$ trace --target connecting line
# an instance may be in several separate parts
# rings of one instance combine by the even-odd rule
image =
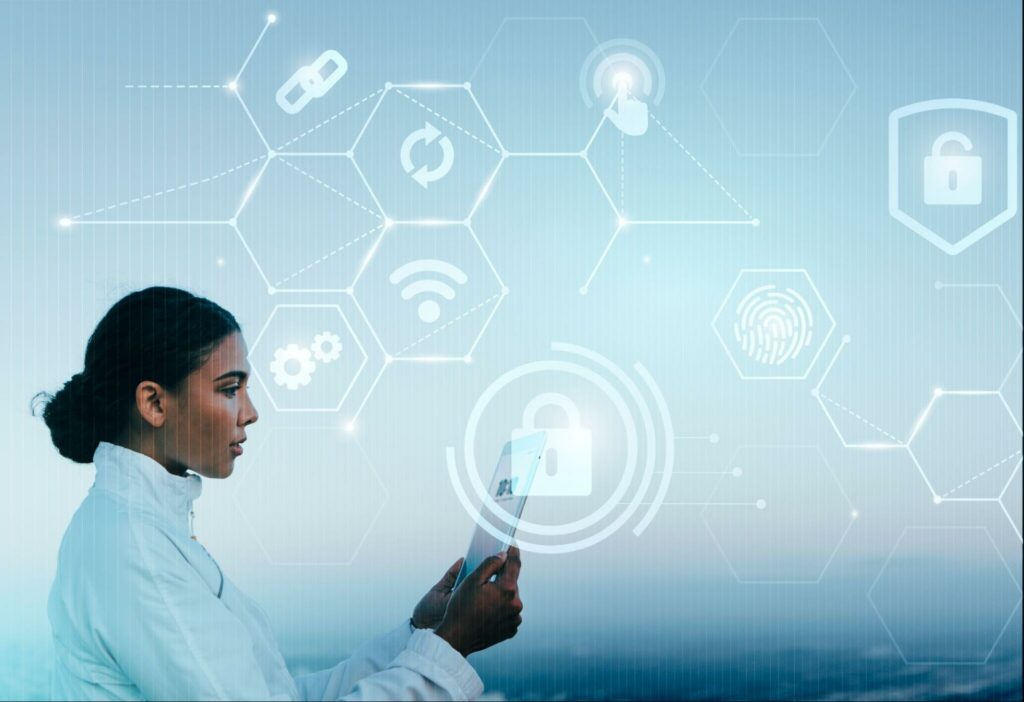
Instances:
[[[702,163],[669,131],[665,125],[652,114],[648,115],[664,132],[704,173],[736,206],[749,219],[754,219],[751,214],[724,186],[716,177],[712,175]]]
[[[296,272],[291,274],[274,284],[273,288],[278,288],[283,284],[300,275],[360,241],[364,239],[371,234],[382,229],[384,225],[380,224],[356,237],[305,266]]]
[[[215,175],[206,177],[184,184],[169,188],[165,190],[141,196],[128,200],[96,209],[77,215],[69,217],[75,224],[82,223],[79,218],[86,217],[146,200],[158,197],[210,182],[258,162],[266,158],[266,154],[262,154],[254,158],[231,167]]]
[[[323,127],[338,118],[355,109],[370,100],[380,95],[384,90],[384,88],[380,88],[365,97],[324,120],[284,143],[278,147],[277,151],[282,151],[287,147]]]
[[[369,214],[377,219],[384,219],[380,214],[336,189],[309,173],[305,171],[286,159],[280,158],[282,162],[297,172],[305,176],[314,182]]]
[[[388,366],[391,365],[388,363],[383,363],[371,384],[350,420],[352,424],[357,420],[364,408]]]
[[[1001,285],[994,283],[950,283],[939,281],[934,284],[937,291],[947,288],[965,288],[988,289],[995,289],[999,294],[1005,303],[1010,314],[1018,327],[1024,328],[1021,319],[1017,314],[1013,305],[1004,291]]]
[[[130,89],[229,89],[230,85],[220,84],[126,84],[123,88]]]
[[[274,15],[269,15],[264,26],[238,71],[233,81],[237,84],[237,83],[269,28],[275,21]]]
[[[947,492],[941,495],[942,498],[946,498],[953,493],[1010,461],[1021,456],[1023,451],[1018,450],[989,467],[961,483]]]
[[[500,155],[502,150],[474,134],[421,102],[417,100],[400,89],[396,88],[395,92],[439,119],[445,122],[485,147]]]
[[[446,329],[467,316],[482,308],[491,302],[501,297],[501,293],[496,293],[458,315],[452,319],[411,343],[394,354],[396,359],[409,350],[414,347]]]
[[[74,226],[89,225],[218,225],[233,226],[229,220],[83,220],[74,222]]]

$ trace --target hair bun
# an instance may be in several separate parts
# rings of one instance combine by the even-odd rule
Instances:
[[[43,418],[51,433],[51,438],[61,455],[79,463],[91,463],[96,449],[102,439],[104,431],[103,420],[95,405],[95,397],[90,380],[85,373],[77,373],[60,390],[47,400],[42,413]]]

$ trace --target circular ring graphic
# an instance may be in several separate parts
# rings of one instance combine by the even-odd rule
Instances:
[[[616,407],[627,433],[627,464],[625,473],[611,498],[595,512],[582,519],[562,525],[540,525],[525,521],[519,521],[519,531],[541,535],[566,535],[593,525],[611,511],[631,484],[636,469],[637,435],[635,421],[622,396],[604,377],[577,363],[551,360],[528,363],[508,371],[492,383],[474,406],[466,430],[464,447],[469,478],[482,507],[478,510],[473,506],[460,479],[454,447],[448,447],[446,454],[450,478],[457,496],[464,507],[480,526],[500,540],[506,537],[488,519],[481,519],[484,507],[509,525],[511,520],[490,497],[481,482],[475,465],[474,446],[477,426],[484,409],[498,392],[513,381],[528,375],[544,372],[566,372],[584,379],[602,391]],[[644,472],[638,490],[625,509],[611,522],[599,531],[584,538],[563,544],[541,544],[516,538],[516,543],[525,550],[540,553],[565,553],[585,548],[600,542],[619,529],[638,509],[653,480],[657,438],[653,418],[646,401],[635,383],[617,366],[602,356],[582,347],[556,342],[551,347],[553,351],[574,354],[596,363],[626,387],[643,420],[646,443]],[[665,470],[650,508],[633,531],[638,537],[647,527],[663,501],[671,479],[674,450],[673,442],[674,432],[664,399],[650,375],[638,362],[634,367],[655,399],[665,437]]]

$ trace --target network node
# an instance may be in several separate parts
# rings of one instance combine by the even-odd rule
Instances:
[[[936,290],[940,290],[944,288],[944,283],[941,281],[935,281],[934,286]]]
[[[936,494],[933,498],[933,503],[937,505],[942,503],[943,499],[941,496],[937,495]]]
[[[630,222],[624,217],[619,216],[618,221],[619,228],[627,226]]]
[[[585,286],[583,286],[579,288],[579,293],[582,295],[587,295],[589,289]]]
[[[471,90],[471,83],[467,81],[463,83],[463,88],[467,90]]]
[[[810,390],[810,392],[811,396],[816,398],[819,397],[820,393],[819,389],[816,387]]]
[[[933,390],[933,394],[935,398],[941,397],[944,393],[943,389],[938,387]]]
[[[268,24],[272,24],[276,23],[277,19],[277,15],[273,13],[271,13],[267,15],[266,20]]]
[[[720,439],[720,436],[716,433],[711,433],[708,438],[710,443],[715,444],[719,443]]]
[[[354,422],[349,421],[345,425],[345,431],[349,433],[353,433],[354,432],[356,427],[355,426]]]
[[[392,82],[388,81],[389,82],[385,82],[385,90],[389,90],[393,89],[394,85]]]
[[[759,218],[755,218],[751,220],[751,225],[754,227],[759,227],[761,223],[760,219]]]
[[[764,510],[766,508],[767,504],[765,500],[763,499],[758,499],[756,503],[756,507],[760,510]]]
[[[391,364],[394,360],[394,357],[389,354],[385,354],[384,359],[384,364],[387,365]]]
[[[503,286],[501,290],[501,294],[502,296],[506,296],[508,295],[510,291],[508,287],[507,286]]]
[[[233,80],[227,84],[227,88],[231,91],[233,92],[237,92],[238,88],[238,86],[237,81]]]
[[[842,343],[847,344],[851,342],[851,336],[849,335],[844,335],[842,338]]]
[[[59,219],[59,224],[61,227],[68,228],[72,225],[72,220],[67,217],[63,217]]]
[[[267,157],[268,159],[272,159],[276,158],[279,154],[274,150],[272,149],[267,151]]]
[[[465,364],[469,364],[472,363],[472,359],[473,360],[471,355],[465,355],[462,360]]]
[[[269,296],[270,295],[274,295],[278,292],[274,286],[268,286],[267,291]]]
[[[345,151],[343,154],[344,157],[349,159],[350,160],[354,160],[354,151],[350,149],[350,150]]]
[[[217,266],[223,268],[226,264],[226,260],[222,257],[218,257],[216,260],[216,264]]]
[[[731,472],[732,476],[738,478],[742,476],[743,472],[742,468],[741,468],[737,466],[733,468]]]
[[[342,292],[347,295],[352,296],[353,294],[353,287],[351,286],[347,286],[349,287],[344,288]]]
[[[228,220],[229,227],[230,226],[233,228],[237,228],[237,219],[233,217]]]
[[[649,265],[652,261],[652,257],[649,255],[645,255],[642,257],[642,261],[645,265]]]
[[[510,152],[506,149],[502,148],[501,152],[501,156],[502,160],[509,158],[510,154]]]
[[[853,510],[852,512],[851,510],[851,518],[855,519],[859,517],[859,513],[857,510]]]
[[[394,226],[394,222],[391,218],[385,217],[384,222],[384,229],[388,229]]]

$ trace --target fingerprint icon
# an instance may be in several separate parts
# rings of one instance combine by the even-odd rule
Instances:
[[[737,305],[734,327],[735,338],[744,352],[753,360],[765,365],[782,365],[797,358],[801,350],[811,344],[814,320],[811,308],[800,294],[791,288],[780,290],[773,284],[766,284],[748,292]]]

